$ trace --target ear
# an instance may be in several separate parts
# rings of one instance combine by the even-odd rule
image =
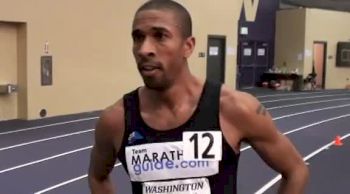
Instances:
[[[189,58],[192,54],[195,47],[195,38],[191,36],[191,37],[186,38],[184,45],[184,56],[185,58]]]

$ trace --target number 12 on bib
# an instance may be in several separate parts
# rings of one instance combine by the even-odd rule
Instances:
[[[220,161],[222,158],[222,132],[220,131],[193,131],[191,132],[184,132],[183,135],[183,154],[184,160],[194,160],[215,161]]]

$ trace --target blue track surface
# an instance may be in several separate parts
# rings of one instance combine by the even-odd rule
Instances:
[[[89,193],[86,176],[89,161],[90,147],[93,143],[93,129],[99,112],[94,112],[39,120],[27,122],[23,121],[12,121],[0,122],[0,194],[31,194],[47,189],[41,193],[59,194],[84,194]],[[307,193],[314,194],[349,193],[350,173],[350,137],[346,137],[350,132],[350,90],[339,90],[295,93],[281,92],[276,93],[263,90],[255,91],[251,90],[266,107],[273,117],[278,128],[292,141],[303,156],[307,156],[333,141],[336,135],[345,136],[344,143],[341,147],[331,146],[327,149],[323,149],[308,160],[311,174],[310,181],[307,187]],[[247,149],[242,152],[239,165],[238,178],[238,194],[251,194],[257,191],[277,175],[277,174],[267,167],[252,149]],[[114,170],[112,176],[117,188],[117,194],[131,194],[131,188],[127,176],[121,166],[117,166]],[[278,182],[270,186],[265,193],[276,193]]]

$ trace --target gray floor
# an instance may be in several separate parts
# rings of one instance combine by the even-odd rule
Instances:
[[[94,112],[70,116],[53,118],[27,122],[21,121],[14,121],[0,122],[0,194],[25,194],[32,193],[81,194],[89,193],[86,176],[90,153],[93,142],[93,129],[99,112]],[[263,90],[248,90],[256,95],[261,102],[266,106],[273,117],[277,126],[294,144],[309,164],[311,176],[307,189],[307,194],[319,194],[348,193],[350,178],[350,139],[346,135],[350,134],[350,90],[339,90],[291,93],[287,92],[274,92]],[[265,165],[252,149],[246,149],[243,145],[238,174],[238,194],[253,194],[278,175]],[[117,187],[117,194],[131,194],[128,178],[121,166],[116,166],[113,172],[113,179]],[[344,136],[344,146],[338,147],[331,145],[336,135]],[[276,193],[277,183],[269,185],[265,193]]]

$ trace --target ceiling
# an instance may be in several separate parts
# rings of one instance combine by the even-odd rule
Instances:
[[[350,12],[350,0],[281,0],[282,3],[298,6],[314,8],[328,9],[332,10],[345,11]]]

